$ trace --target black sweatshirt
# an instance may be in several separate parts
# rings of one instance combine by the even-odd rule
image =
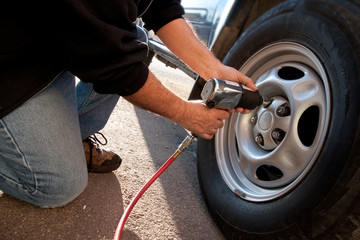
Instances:
[[[184,12],[179,0],[153,0],[149,8],[150,0],[37,0],[33,1],[25,0],[8,0],[0,4],[0,118],[11,112],[51,83],[54,78],[62,72],[68,70],[85,82],[93,82],[96,92],[125,96],[133,94],[141,88],[147,79],[148,70],[144,63],[147,53],[147,46],[137,40],[137,31],[134,21],[141,15],[147,29],[156,31],[169,22],[182,16]]]

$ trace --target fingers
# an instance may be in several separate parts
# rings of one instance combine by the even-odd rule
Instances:
[[[210,129],[206,132],[199,134],[199,136],[205,139],[212,139],[215,134],[217,133],[218,129],[219,128],[213,128],[211,129]]]
[[[217,123],[216,128],[218,129],[223,127],[224,125],[224,124],[222,120],[218,120]]]
[[[253,80],[240,72],[236,69],[235,68],[224,65],[223,66],[220,76],[219,75],[220,79],[228,80],[238,82],[244,86],[254,91],[258,90],[258,89],[255,85]]]
[[[252,110],[241,108],[237,108],[233,111],[235,112],[239,112],[245,114],[247,114],[251,112]]]
[[[223,128],[224,124],[223,120],[228,119],[230,115],[230,112],[214,108],[210,109],[205,106],[203,102],[199,101],[189,101],[188,104],[188,110],[182,115],[180,124],[187,129],[193,133],[205,139],[210,139],[217,133],[218,129]]]
[[[216,119],[221,121],[226,119],[229,118],[230,114],[228,111],[218,109],[214,108],[210,110],[210,111],[214,112],[214,116]]]
[[[200,136],[206,139],[212,139],[215,134],[217,133],[218,129],[221,129],[224,125],[224,124],[223,120],[227,119],[229,116],[230,115],[229,112],[222,110],[214,109],[210,109],[210,113],[211,112],[214,114],[212,116],[214,117],[212,121],[209,118],[208,123],[210,125],[206,126],[203,130],[203,132]]]
[[[239,80],[242,85],[245,86],[250,89],[254,91],[258,90],[258,89],[255,85],[252,79],[251,79],[243,74],[239,72],[238,73],[240,74],[240,78]]]
[[[211,140],[215,134],[210,134],[212,135],[208,134],[202,134],[204,135],[199,135],[200,137],[208,140]]]
[[[233,109],[228,112],[234,113],[235,112],[239,112],[245,114],[247,114],[251,112],[253,110],[241,108],[235,108],[237,109]]]

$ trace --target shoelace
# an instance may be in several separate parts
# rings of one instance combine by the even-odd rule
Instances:
[[[98,132],[94,133],[95,134],[89,136],[88,139],[90,139],[95,143],[97,143],[103,145],[103,146],[107,144],[108,142],[106,137],[100,132]],[[101,142],[97,136],[96,135],[96,134],[100,135],[103,138],[104,142]]]
[[[85,139],[85,141],[89,144],[90,150],[89,162],[87,166],[88,170],[90,170],[92,165],[92,156],[93,158],[92,149],[94,145],[97,149],[98,148],[98,144],[103,145],[103,146],[107,144],[107,142],[108,142],[106,138],[102,133],[98,132],[97,132]],[[100,135],[103,139],[106,142],[101,142],[99,139],[96,135],[96,134]]]

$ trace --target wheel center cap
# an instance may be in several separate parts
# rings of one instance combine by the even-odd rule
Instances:
[[[259,121],[258,123],[260,128],[264,131],[268,130],[272,126],[273,120],[273,114],[271,112],[267,111],[262,114],[261,115],[259,119]]]

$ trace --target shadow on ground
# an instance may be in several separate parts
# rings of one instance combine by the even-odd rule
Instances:
[[[113,235],[120,217],[123,212],[123,205],[121,189],[118,179],[113,173],[107,174],[89,174],[89,185],[79,197],[65,207],[52,209],[43,209],[15,199],[5,194],[0,195],[0,239],[4,240],[21,239],[113,239]],[[131,235],[132,239],[137,239],[131,231],[125,231],[124,235]]]

